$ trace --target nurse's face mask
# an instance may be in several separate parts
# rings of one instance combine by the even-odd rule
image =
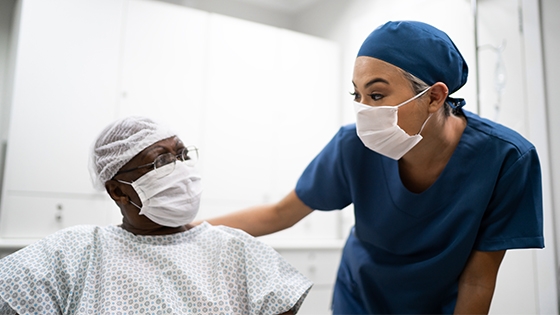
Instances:
[[[405,154],[411,150],[422,138],[420,134],[432,114],[429,115],[417,134],[411,136],[398,126],[398,108],[418,98],[428,91],[429,87],[420,93],[396,106],[368,106],[354,101],[354,107],[356,115],[357,134],[366,147],[378,153],[393,159],[398,160]]]
[[[120,180],[116,181],[131,185],[138,195],[142,203],[141,207],[130,201],[135,206],[141,210],[139,214],[144,215],[154,222],[162,226],[175,227],[185,225],[192,222],[198,212],[202,190],[201,178],[194,166],[195,160],[198,156],[197,149],[194,147],[184,148],[177,156],[170,153],[158,156],[153,163],[140,166],[137,168],[153,166],[154,169],[143,175],[135,181],[131,183]]]

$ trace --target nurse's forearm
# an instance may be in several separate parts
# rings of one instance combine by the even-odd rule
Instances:
[[[464,284],[459,287],[459,293],[455,309],[454,314],[488,314],[494,290],[494,288],[483,287],[475,285]]]
[[[500,264],[505,254],[505,251],[486,252],[478,251],[473,251],[459,280],[458,291],[458,296],[454,314],[488,314],[495,287],[496,279]]]
[[[270,234],[284,229],[280,222],[269,219],[273,205],[265,205],[261,206],[258,206],[235,212],[222,216],[206,220],[213,226],[222,225],[240,229],[248,233],[253,236],[260,236]]]
[[[292,226],[313,211],[313,210],[305,205],[297,196],[294,190],[279,202],[274,204],[257,206],[236,212],[221,217],[213,218],[206,221],[213,225],[223,225],[241,229],[254,236],[260,236],[270,234],[287,228]]]

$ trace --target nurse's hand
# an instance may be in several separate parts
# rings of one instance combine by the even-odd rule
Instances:
[[[477,251],[473,251],[459,279],[458,296],[454,314],[488,314],[494,290],[499,267],[505,254],[505,250],[500,251],[489,252]]]

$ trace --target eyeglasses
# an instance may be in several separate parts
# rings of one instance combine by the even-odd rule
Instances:
[[[198,160],[198,149],[194,146],[187,146],[187,147],[180,149],[176,155],[169,153],[161,154],[151,163],[146,164],[138,166],[134,168],[120,171],[115,174],[115,176],[119,174],[125,173],[137,170],[137,169],[153,167],[153,171],[157,172],[157,177],[163,177],[170,174],[174,170],[177,159],[185,163],[190,166],[194,166]],[[173,166],[164,168],[162,167],[173,163]]]

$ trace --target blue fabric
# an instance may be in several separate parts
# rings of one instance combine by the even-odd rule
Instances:
[[[376,58],[396,66],[412,74],[429,85],[439,82],[445,83],[449,89],[449,94],[454,93],[466,83],[468,75],[468,67],[460,52],[447,34],[432,26],[421,22],[413,21],[390,21],[374,30],[363,43],[358,53],[358,57],[365,56]],[[464,100],[460,99],[449,98],[448,102],[453,108],[465,106]]]
[[[421,194],[412,193],[404,187],[399,177],[398,162],[378,154],[366,148],[357,136],[355,125],[343,126],[332,140],[304,171],[296,186],[296,194],[307,205],[314,209],[327,210],[342,209],[353,202],[356,223],[345,247],[334,293],[333,306],[335,314],[436,313],[452,313],[456,300],[458,278],[472,250],[489,251],[519,248],[544,248],[543,233],[540,166],[535,147],[514,131],[465,111],[467,126],[455,151],[443,172],[434,184]]]

